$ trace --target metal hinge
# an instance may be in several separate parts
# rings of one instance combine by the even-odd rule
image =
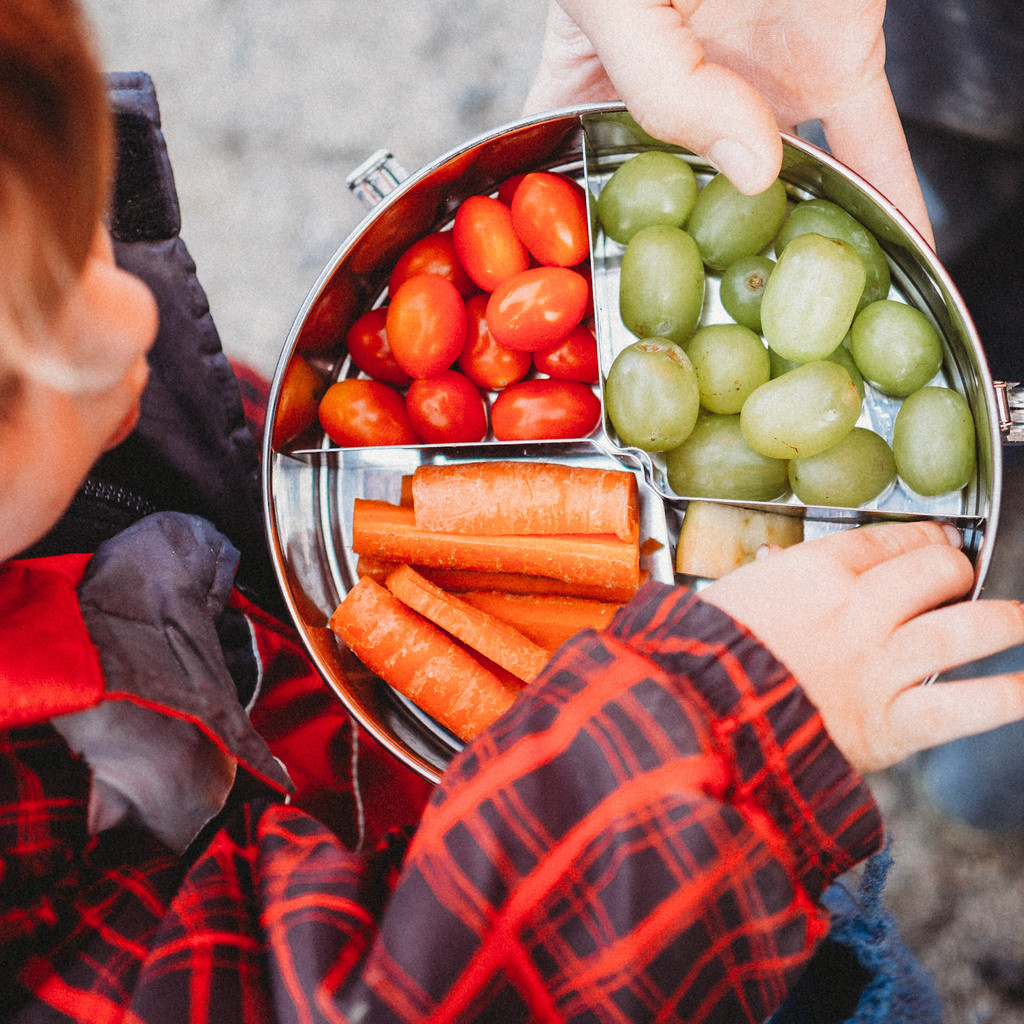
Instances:
[[[1005,443],[1024,443],[1024,390],[1019,382],[994,381],[993,384],[999,417],[999,429]]]
[[[372,209],[401,183],[410,174],[388,150],[378,150],[370,156],[351,172],[346,179],[348,187],[367,208]]]

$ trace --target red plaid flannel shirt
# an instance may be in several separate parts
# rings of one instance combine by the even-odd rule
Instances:
[[[0,1006],[7,1020],[230,1024],[235,1021],[514,1022],[763,1021],[783,998],[829,924],[817,900],[831,879],[880,846],[882,824],[868,791],[826,736],[820,718],[781,664],[726,617],[688,593],[650,584],[604,634],[585,633],[566,646],[507,716],[458,757],[435,792],[410,844],[396,831],[373,849],[355,851],[305,812],[259,796],[231,804],[191,857],[177,861],[142,831],[122,827],[90,842],[84,831],[88,772],[47,724],[0,733]]]

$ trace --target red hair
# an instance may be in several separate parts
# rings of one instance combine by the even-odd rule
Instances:
[[[105,85],[81,11],[73,0],[4,0],[0,8],[0,210],[10,203],[9,181],[16,177],[27,192],[34,211],[43,218],[47,235],[58,241],[65,266],[77,273],[84,264],[108,198],[112,166],[112,130]]]
[[[2,0],[0,7],[0,274],[7,284],[15,324],[27,305],[33,317],[56,309],[65,288],[82,271],[109,198],[113,163],[113,135],[105,84],[81,10],[73,0]],[[4,357],[0,338],[0,412],[18,387],[18,372]]]

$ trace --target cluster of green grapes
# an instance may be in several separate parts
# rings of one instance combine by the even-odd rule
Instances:
[[[837,204],[818,198],[791,204],[781,179],[756,197],[744,196],[719,174],[701,188],[690,165],[674,154],[651,150],[627,159],[609,178],[596,199],[597,218],[606,235],[623,246],[619,300],[621,321],[639,339],[616,354],[603,386],[608,418],[622,444],[664,454],[669,485],[680,496],[772,501],[791,491],[805,504],[859,506],[875,499],[898,478],[918,495],[933,496],[962,488],[975,474],[975,422],[961,393],[931,383],[943,364],[942,342],[932,322],[918,309],[890,296],[890,269],[876,238]],[[866,386],[900,400],[890,441],[859,425]],[[732,322],[701,324],[707,273],[720,275],[720,302]]]

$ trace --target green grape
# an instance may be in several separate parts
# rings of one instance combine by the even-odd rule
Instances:
[[[786,461],[762,455],[751,448],[743,436],[739,416],[701,412],[688,439],[665,455],[667,479],[673,491],[682,496],[754,501],[772,501],[788,490]]]
[[[625,245],[639,229],[655,224],[683,227],[698,195],[697,180],[691,167],[680,157],[664,151],[651,150],[637,154],[620,165],[602,188],[597,201],[598,218],[608,236]]]
[[[621,351],[610,366],[604,385],[605,411],[621,443],[651,452],[665,451],[680,445],[691,433],[699,413],[699,392],[696,374],[684,350],[667,339],[652,338],[635,342]]]
[[[862,400],[865,394],[865,384],[863,376],[856,364],[849,348],[844,340],[832,353],[825,358],[845,368],[850,376]]]
[[[780,255],[792,239],[801,234],[812,232],[847,242],[855,248],[864,263],[865,271],[865,285],[857,308],[888,296],[891,284],[891,273],[884,253],[875,237],[850,214],[835,203],[822,199],[812,199],[797,204],[786,219],[776,239],[776,254]]]
[[[817,454],[790,460],[788,464],[788,481],[795,495],[806,504],[857,507],[874,499],[894,481],[896,474],[895,460],[890,446],[880,435],[866,428],[856,427],[832,446]]]
[[[835,444],[853,428],[861,412],[861,399],[845,368],[827,359],[801,364],[795,369],[760,386],[749,396],[740,413],[743,435],[752,448],[769,457],[788,459],[813,455]]]
[[[774,350],[769,348],[770,371],[770,375],[773,379],[781,376],[795,369],[802,364],[790,359],[787,359],[781,356]]]
[[[976,465],[976,440],[974,423],[967,400],[957,392],[945,387],[926,386],[906,397],[894,421],[892,446],[898,474],[910,489],[923,496],[933,496],[960,489],[972,479]]]
[[[680,228],[660,224],[639,229],[626,246],[621,265],[619,302],[621,320],[633,334],[641,338],[664,338],[683,345],[696,328],[703,304],[705,273],[699,250],[692,237]]]
[[[862,400],[865,395],[865,389],[864,378],[859,370],[847,345],[847,338],[824,359],[842,365],[849,374]],[[783,357],[773,350],[769,349],[769,355],[772,378],[778,377],[794,369],[801,364]]]
[[[722,270],[740,258],[758,253],[770,243],[786,217],[787,199],[784,183],[778,178],[764,191],[752,197],[741,193],[723,174],[716,174],[698,194],[686,225],[699,247],[705,263],[713,269]]]
[[[801,363],[825,358],[841,343],[851,325],[864,284],[864,264],[850,244],[813,233],[798,235],[785,249],[767,283],[761,305],[762,330],[768,345],[782,356]]]
[[[765,286],[775,265],[775,261],[763,255],[752,255],[735,260],[722,273],[720,283],[720,300],[725,310],[736,322],[757,332],[761,331],[761,302]]]
[[[698,328],[686,346],[686,351],[697,375],[701,405],[710,412],[729,414],[738,413],[749,394],[770,378],[770,364],[768,351],[758,334],[740,324],[723,323],[708,325]]]
[[[885,299],[869,304],[855,316],[851,330],[851,351],[854,360],[864,377],[880,390],[891,395],[903,397],[925,386],[941,368],[943,355],[941,339],[935,327],[919,309],[898,301]]]

